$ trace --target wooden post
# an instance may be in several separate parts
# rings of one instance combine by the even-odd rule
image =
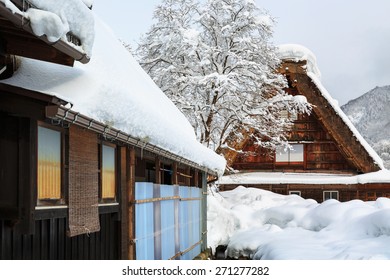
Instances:
[[[172,178],[172,185],[178,185],[179,181],[178,183],[178,166],[176,162],[174,162],[172,166],[173,171]]]
[[[128,168],[127,153],[127,147],[120,147],[120,182],[121,204],[121,240],[120,238],[121,246],[121,259],[127,259],[129,254],[128,255],[129,246],[128,248],[129,236],[129,230],[128,202],[127,179],[128,178],[127,173]]]
[[[202,240],[201,251],[205,251],[207,248],[207,174],[206,172],[202,172],[201,186],[202,188],[202,198],[201,203],[202,207],[201,211],[202,219],[201,232],[202,236]]]
[[[156,157],[155,160],[155,166],[156,174],[155,183],[157,184],[161,184],[162,180],[161,171],[161,161],[159,157]]]
[[[194,184],[194,186],[198,187],[203,188],[203,186],[199,184],[199,174],[198,170],[195,169],[193,174],[194,178],[193,180]]]
[[[191,177],[187,177],[185,178],[186,184],[186,186],[191,186]],[[192,175],[191,173],[191,169],[190,167],[186,167],[185,172],[186,175]]]
[[[127,193],[128,217],[129,221],[128,226],[128,245],[129,243],[128,250],[128,260],[136,260],[136,250],[134,241],[135,239],[135,206],[133,202],[135,199],[135,168],[136,160],[135,149],[131,148],[127,154],[128,157],[127,162]]]

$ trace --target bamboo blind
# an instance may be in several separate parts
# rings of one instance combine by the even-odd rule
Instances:
[[[72,236],[99,231],[100,229],[98,209],[98,143],[97,134],[92,132],[72,125],[69,130],[69,235]]]

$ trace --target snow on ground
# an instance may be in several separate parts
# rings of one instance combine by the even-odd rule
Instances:
[[[328,200],[320,204],[310,199],[304,199],[295,195],[286,196],[259,189],[239,187],[234,190],[223,192],[217,192],[210,190],[208,197],[208,245],[214,249],[221,244],[228,245],[227,253],[228,257],[237,258],[241,256],[247,256],[254,259],[281,260],[315,260],[348,259],[352,260],[369,259],[390,259],[390,199],[380,198],[372,202],[365,202],[358,200],[354,200],[347,202],[341,202],[334,200]]]

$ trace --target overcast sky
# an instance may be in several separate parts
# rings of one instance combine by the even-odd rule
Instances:
[[[377,86],[390,85],[390,0],[328,0],[324,1],[304,0],[256,0],[257,5],[267,10],[277,21],[274,31],[273,43],[277,44],[293,43],[305,46],[315,54],[319,68],[322,74],[322,82],[333,97],[342,105],[352,99],[356,98]],[[116,35],[122,40],[136,46],[141,34],[145,33],[150,28],[155,7],[161,0],[130,1],[118,0],[95,0],[93,9],[113,30]]]

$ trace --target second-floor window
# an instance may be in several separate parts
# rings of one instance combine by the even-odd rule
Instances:
[[[290,144],[291,147],[286,149],[284,148],[277,149],[275,159],[276,163],[300,163],[304,161],[304,145],[302,144]]]

